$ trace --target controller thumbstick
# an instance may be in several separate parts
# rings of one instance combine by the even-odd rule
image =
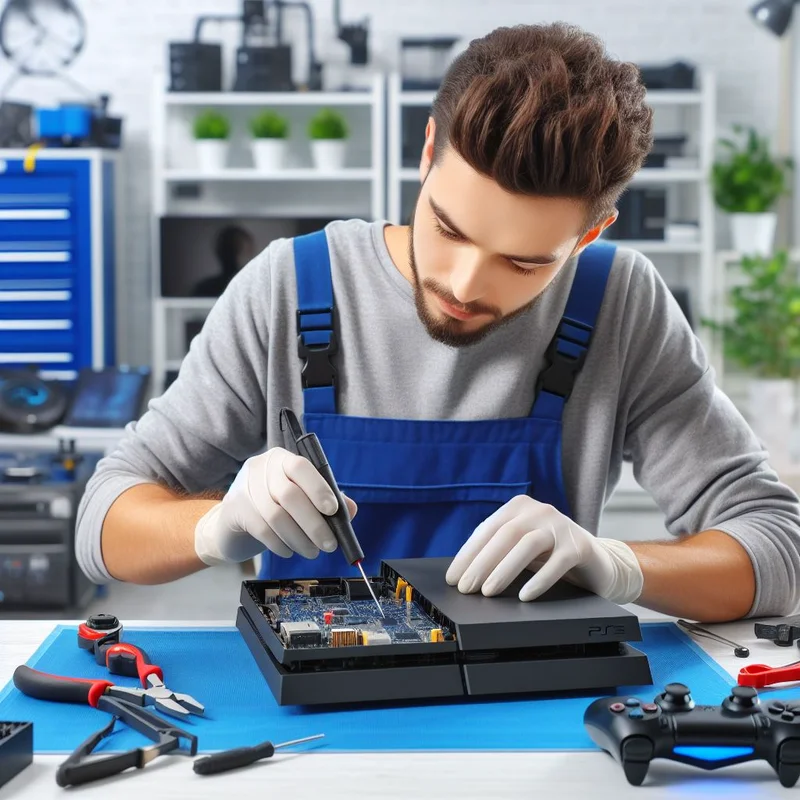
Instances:
[[[722,703],[723,708],[733,712],[744,713],[750,713],[758,707],[758,695],[756,691],[753,687],[737,685],[733,687],[730,694]]]
[[[688,687],[680,683],[671,683],[666,685],[663,693],[656,698],[655,702],[665,711],[671,711],[671,712],[692,710],[695,704]]]

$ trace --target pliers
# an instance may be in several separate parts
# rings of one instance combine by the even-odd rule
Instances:
[[[161,668],[153,664],[145,651],[129,643],[119,641],[122,627],[115,618],[110,618],[117,622],[117,627],[111,632],[101,632],[82,624],[78,630],[78,646],[93,653],[98,664],[105,665],[110,673],[139,678],[144,690],[128,690],[121,687],[114,688],[125,692],[136,691],[139,705],[153,705],[163,712],[182,719],[191,713],[202,715],[204,711],[204,706],[188,694],[177,693],[167,688],[163,681],[163,672]],[[124,698],[136,704],[137,700],[131,696]]]
[[[72,703],[87,703],[97,709],[99,700],[104,697],[118,698],[133,706],[143,706],[152,705],[163,712],[179,718],[186,718],[190,713],[203,714],[204,707],[187,695],[173,693],[157,680],[157,684],[147,689],[119,686],[109,681],[101,679],[84,679],[63,677],[38,671],[23,665],[14,672],[15,685],[25,694],[40,699]],[[21,685],[16,683],[19,677]]]
[[[168,723],[157,715],[143,708],[137,708],[144,694],[142,690],[116,686],[109,681],[76,679],[49,674],[21,665],[14,671],[13,684],[24,694],[38,699],[89,705],[112,714],[114,718],[109,724],[83,742],[59,768],[56,779],[60,786],[76,785],[112,775],[131,767],[142,768],[158,755],[174,752],[195,756],[197,749],[197,736]],[[116,719],[121,720],[152,740],[156,744],[88,761],[84,761],[102,739],[112,732]]]

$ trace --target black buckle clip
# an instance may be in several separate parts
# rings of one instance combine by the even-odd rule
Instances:
[[[542,372],[537,383],[537,393],[542,390],[561,397],[565,400],[571,395],[576,378],[583,366],[588,350],[588,343],[576,342],[562,332],[562,323],[547,349],[546,356],[548,364]],[[559,351],[558,346],[560,338],[572,342],[582,348],[579,357],[573,357]],[[577,323],[571,321],[567,324],[587,330],[592,330]]]
[[[336,383],[336,369],[330,357],[337,352],[337,341],[335,331],[331,328],[311,328],[301,331],[301,315],[306,314],[334,313],[331,308],[317,309],[296,312],[298,329],[298,354],[304,361],[301,371],[302,388],[310,388],[332,386]],[[304,334],[312,330],[329,330],[330,336],[328,343],[316,345],[309,345],[304,340]]]

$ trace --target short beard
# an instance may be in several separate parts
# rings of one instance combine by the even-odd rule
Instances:
[[[473,345],[483,340],[491,333],[507,325],[537,304],[546,290],[555,283],[555,280],[538,295],[525,305],[506,315],[496,308],[476,303],[470,304],[461,303],[443,287],[430,278],[420,282],[414,247],[414,220],[419,200],[419,194],[409,223],[408,242],[409,265],[412,273],[415,303],[418,315],[429,336],[436,341],[450,347],[457,348]],[[465,311],[474,313],[483,312],[492,316],[493,320],[475,330],[463,331],[464,322],[451,317],[440,319],[434,316],[426,305],[424,289],[427,289],[441,298],[447,303]]]

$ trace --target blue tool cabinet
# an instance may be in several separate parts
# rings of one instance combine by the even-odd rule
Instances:
[[[102,150],[0,150],[0,370],[35,366],[42,378],[73,380],[81,368],[111,366],[115,361],[115,203],[116,155]]]

